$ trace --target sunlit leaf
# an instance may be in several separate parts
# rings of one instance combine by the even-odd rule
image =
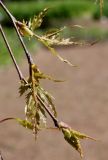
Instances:
[[[46,74],[41,72],[37,67],[34,63],[32,69],[33,69],[34,75],[35,80],[39,81],[37,80],[42,79],[46,79],[56,82],[65,82],[62,80],[57,80],[50,76]]]
[[[41,40],[40,40],[51,52],[51,53],[59,58],[62,62],[66,63],[71,66],[73,67],[77,67],[77,66],[72,64],[72,63],[67,60],[62,58],[54,48],[49,45],[47,41]]]
[[[26,128],[33,130],[33,126],[29,121],[20,119],[21,118],[16,118],[16,121],[21,125]]]
[[[39,85],[38,89],[38,93],[42,99],[47,105],[48,103],[48,107],[52,110],[55,117],[57,117],[57,113],[55,104],[53,102],[53,97],[46,91],[41,87]]]
[[[39,107],[39,113],[38,111],[40,119],[39,120],[39,128],[46,128],[47,124],[46,118],[47,118],[45,110],[43,109],[41,105]]]
[[[30,29],[33,31],[39,27],[40,27],[43,21],[43,19],[45,16],[48,10],[48,8],[45,8],[44,10],[40,12],[37,16],[33,16],[35,17],[31,20],[30,20],[28,24]]]
[[[74,130],[71,130],[72,133],[77,137],[81,139],[88,139],[95,140],[95,139],[87,135]]]
[[[21,97],[29,88],[29,85],[27,85],[23,82],[21,82],[21,84],[19,88],[19,93]]]
[[[33,37],[34,34],[29,28],[24,21],[22,23],[18,21],[16,21],[16,24],[19,30],[21,35],[24,36]]]
[[[56,39],[60,37],[60,33],[64,31],[65,28],[66,30],[66,27],[62,27],[64,28],[56,29],[51,29],[46,32],[43,37],[51,39]]]
[[[82,158],[83,156],[83,155],[81,147],[80,142],[77,136],[74,134],[68,129],[62,128],[62,131],[64,135],[65,140],[71,145],[72,145],[73,149],[74,147],[80,154]]]
[[[63,133],[65,140],[74,148],[79,152],[81,157],[83,157],[83,154],[80,142],[80,139],[87,139],[96,140],[94,139],[91,137],[90,137],[87,135],[74,130],[67,124],[63,122],[61,122],[60,121],[59,126]]]

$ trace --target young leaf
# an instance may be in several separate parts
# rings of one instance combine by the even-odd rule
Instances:
[[[43,18],[44,18],[48,10],[48,8],[45,8],[44,10],[40,12],[36,17],[35,15],[33,19],[29,21],[28,25],[31,30],[33,31],[41,26],[42,22],[43,22]]]
[[[53,97],[46,91],[40,86],[38,86],[37,90],[38,88],[38,93],[42,100],[47,104],[48,104],[48,106],[52,111],[55,117],[57,117],[57,113],[55,104],[54,104],[52,99]]]
[[[68,129],[63,128],[62,131],[64,135],[65,140],[71,145],[72,145],[72,147],[76,149],[80,154],[81,157],[83,157],[82,149],[80,143],[79,139],[73,134],[72,134],[70,130]]]
[[[46,38],[51,39],[55,39],[56,37],[56,39],[59,38],[60,38],[60,33],[65,29],[67,28],[65,27],[58,29],[51,29],[45,33],[43,37]]]
[[[38,79],[46,79],[56,82],[65,82],[62,80],[57,80],[50,76],[41,72],[34,63],[32,66],[32,67],[34,74],[35,75],[33,75],[35,80],[38,81],[40,80]]]
[[[84,139],[88,138],[94,140],[96,139],[93,139],[93,138],[86,135],[77,131],[73,130],[70,126],[63,122],[61,122],[60,121],[59,126],[63,133],[65,140],[74,148],[79,152],[81,157],[83,157],[82,148],[81,149],[80,139]]]
[[[72,64],[72,63],[67,60],[62,58],[56,51],[55,49],[48,44],[48,41],[41,39],[39,40],[50,50],[52,54],[58,57],[62,62],[66,63],[71,66],[73,67],[77,67],[77,66]]]
[[[19,88],[19,93],[21,97],[29,88],[29,85],[28,85],[23,82],[21,82],[21,84]]]
[[[24,36],[33,37],[34,34],[29,28],[25,22],[24,20],[23,23],[18,21],[16,21],[16,24],[18,28],[21,35]]]
[[[29,121],[20,119],[21,118],[16,118],[16,121],[21,125],[26,128],[33,130],[33,126]]]
[[[39,120],[39,128],[41,129],[42,128],[46,128],[47,127],[47,123],[46,119],[47,117],[45,111],[42,107],[43,106],[39,105],[39,111],[38,111],[40,119]]]
[[[80,139],[88,139],[95,140],[95,139],[87,135],[74,130],[71,130],[71,131],[74,135]]]

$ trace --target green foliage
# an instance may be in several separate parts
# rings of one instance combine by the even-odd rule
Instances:
[[[104,4],[102,3],[104,5],[102,9],[102,16],[108,17],[108,12],[107,11],[108,11],[108,1],[106,0],[104,1]],[[93,16],[94,19],[99,20],[101,18],[101,15],[100,15],[100,7],[99,6],[96,6],[96,10],[94,11]],[[105,4],[105,5],[104,4]]]
[[[65,18],[69,19],[72,18],[80,16],[87,13],[87,12],[91,12],[93,11],[95,6],[94,7],[93,3],[87,0],[78,0],[74,1],[70,0],[64,1],[57,0],[53,1],[53,4],[52,1],[37,1],[39,2],[33,1],[29,1],[26,3],[22,1],[20,2],[11,2],[7,3],[8,8],[9,8],[14,16],[18,19],[22,21],[23,19],[27,20],[31,17],[38,14],[41,9],[42,11],[44,7],[45,8],[50,7],[51,8],[44,21],[44,26],[51,27],[49,26],[55,18],[57,22],[58,21],[60,20],[60,21]],[[3,22],[10,25],[10,23],[9,19],[5,16]],[[19,14],[19,6],[20,8],[20,17]]]

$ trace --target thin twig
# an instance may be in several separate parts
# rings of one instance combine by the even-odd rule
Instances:
[[[12,21],[17,34],[22,46],[24,50],[29,64],[33,64],[33,60],[31,56],[31,55],[27,49],[23,40],[20,34],[16,24],[17,21],[16,20],[7,8],[3,3],[1,0],[0,0],[0,4],[1,6],[8,15]]]
[[[3,160],[3,158],[1,154],[1,150],[0,152],[0,160]]]
[[[26,84],[27,82],[24,78],[20,69],[15,59],[12,51],[6,37],[1,25],[0,26],[0,30],[4,40],[9,52],[14,64],[20,79],[20,80],[24,80]],[[58,124],[58,121],[53,115],[45,104],[42,100],[40,96],[38,94],[37,97],[38,99],[45,109],[50,116],[52,118],[55,125],[56,127],[60,126]],[[1,124],[1,120],[0,122]]]
[[[31,65],[34,64],[33,60],[30,53],[28,51],[22,38],[20,34],[16,25],[17,20],[16,22],[16,20],[10,12],[2,2],[1,0],[0,0],[0,4],[1,6],[8,15],[12,21],[17,34],[20,41],[24,50],[29,64],[30,70],[31,73]],[[47,106],[43,101],[39,95],[36,95],[38,100],[39,100],[39,101],[43,106],[52,119],[54,123],[55,127],[59,128],[59,123],[58,119],[54,117],[50,110],[49,110]],[[16,69],[20,79],[21,81],[22,79],[26,82],[24,83],[28,83],[24,78],[22,75],[22,73],[19,68],[15,60],[14,63],[16,68],[17,65],[17,68]],[[4,39],[7,47],[9,51],[9,53],[12,53],[9,55],[13,55],[10,47],[5,36],[2,31],[2,27],[0,27],[1,32]]]
[[[5,43],[10,55],[12,60],[14,64],[20,79],[21,80],[23,80],[24,79],[22,74],[19,68],[19,66],[18,66],[15,58],[12,51],[7,39],[2,27],[0,23],[0,31]]]
[[[14,120],[16,118],[10,117],[9,118],[5,118],[1,120],[0,119],[0,123],[2,123],[8,120]]]

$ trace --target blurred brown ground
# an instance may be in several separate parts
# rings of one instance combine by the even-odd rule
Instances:
[[[35,61],[44,72],[51,74],[58,79],[63,79],[67,80],[66,82],[57,84],[50,82],[46,80],[43,84],[46,89],[55,97],[55,102],[60,119],[70,124],[73,128],[89,135],[99,140],[100,141],[94,142],[90,140],[86,140],[82,141],[82,145],[84,152],[84,160],[107,160],[108,156],[108,43],[104,43],[100,44],[97,44],[91,47],[57,49],[61,55],[80,67],[79,69],[73,68],[61,62],[55,57],[53,57],[46,49],[41,49],[37,55],[34,55]],[[57,131],[42,131],[39,135],[38,139],[35,143],[32,132],[20,126],[13,121],[8,121],[0,125],[0,149],[2,152],[4,160],[45,160],[80,160],[79,154],[68,144],[64,140],[62,134]],[[8,69],[0,70],[0,119],[7,117],[24,117],[24,97],[20,99],[18,93],[18,85],[19,79],[13,66]],[[21,66],[23,73],[27,73],[27,63],[23,60]]]

